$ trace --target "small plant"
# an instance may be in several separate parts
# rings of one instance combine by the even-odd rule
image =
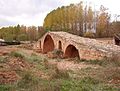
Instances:
[[[102,60],[88,60],[82,59],[78,61],[80,62],[84,62],[88,64],[92,64],[96,65],[105,66],[109,65],[114,62],[111,61],[111,62],[107,59],[106,58]]]
[[[95,37],[95,34],[93,32],[89,31],[85,33],[84,36],[84,37],[93,38]]]
[[[53,54],[55,58],[63,58],[63,52],[61,50],[57,49],[56,49],[52,51],[52,55]]]
[[[14,51],[10,53],[10,56],[22,58],[25,58],[23,57],[25,56],[20,53],[16,51]]]
[[[12,88],[13,90],[13,86],[11,85],[0,85],[0,91],[13,91]]]
[[[81,83],[92,84],[99,84],[101,82],[93,78],[89,77],[84,77],[81,81]]]
[[[74,79],[68,80],[63,80],[61,86],[61,91],[117,91],[117,89],[110,86],[104,84],[93,78],[89,77],[86,77],[78,80]]]
[[[49,64],[47,59],[44,59],[44,65],[47,70],[49,68]]]
[[[7,61],[7,57],[0,57],[0,63],[3,63]]]
[[[107,57],[103,60],[107,61],[107,63],[112,65],[120,67],[120,55],[118,54],[112,54],[112,56],[111,57]]]
[[[34,53],[32,53],[31,56],[38,56]]]
[[[24,76],[22,78],[18,83],[18,87],[21,88],[26,88],[27,89],[32,87],[38,84],[38,79],[35,77],[33,77],[35,76],[30,73],[32,72],[25,72]]]
[[[57,65],[53,71],[52,70],[51,78],[54,79],[60,79],[64,78],[65,79],[69,79],[70,78],[69,73],[68,71],[64,70],[59,70],[57,67]]]

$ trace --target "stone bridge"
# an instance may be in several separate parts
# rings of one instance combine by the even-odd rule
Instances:
[[[112,44],[108,44],[100,42],[94,39],[80,37],[80,36],[75,35],[64,32],[47,32],[42,38],[38,40],[38,41],[34,47],[35,48],[38,50],[41,49],[42,51],[42,53],[47,53],[54,50],[55,49],[59,49],[64,52],[64,57],[71,57],[69,58],[79,57],[81,59],[92,60],[99,59],[99,60],[105,57],[109,57],[113,55],[114,54],[120,54],[120,47]]]

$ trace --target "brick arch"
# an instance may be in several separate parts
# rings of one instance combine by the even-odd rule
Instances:
[[[55,46],[54,42],[51,36],[50,35],[46,35],[46,36],[43,42],[43,53],[46,53],[54,50]]]
[[[71,44],[67,46],[65,50],[64,56],[67,58],[70,57],[68,58],[73,58],[77,57],[80,58],[78,49],[73,45],[71,45]]]
[[[41,41],[39,41],[39,47],[41,50]]]

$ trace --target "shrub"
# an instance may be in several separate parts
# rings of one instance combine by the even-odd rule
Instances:
[[[47,59],[44,59],[44,65],[47,70],[49,68],[49,64]]]
[[[85,33],[84,36],[84,37],[93,38],[95,37],[94,33],[90,31],[89,31]]]
[[[63,52],[61,50],[57,49],[56,49],[52,51],[52,53],[54,57],[52,58],[63,58]]]
[[[3,63],[7,61],[7,57],[0,57],[0,63]]]
[[[28,40],[28,36],[25,34],[20,34],[19,36],[18,34],[17,40],[20,41],[27,41]]]
[[[42,58],[38,56],[34,53],[32,53],[31,56],[26,57],[26,59],[31,61],[32,62],[41,62]]]
[[[111,57],[107,57],[103,60],[105,60],[110,64],[114,65],[115,66],[119,66],[120,68],[120,55],[118,54],[112,54],[112,56]]]
[[[69,79],[70,78],[69,73],[67,70],[59,70],[56,65],[56,68],[52,71],[51,76],[52,79]]]
[[[84,62],[90,64],[98,65],[103,66],[107,64],[105,60],[89,60],[81,59],[80,62]]]
[[[117,91],[117,89],[110,86],[104,84],[93,78],[89,77],[84,77],[86,78],[83,78],[79,80],[73,80],[75,79],[69,80],[63,80],[61,86],[61,91]]]
[[[22,58],[24,58],[24,55],[18,52],[14,51],[10,53],[10,56]]]
[[[28,89],[38,84],[38,79],[34,76],[30,73],[32,72],[25,72],[25,73],[22,78],[18,83],[18,88],[24,88]]]
[[[13,90],[13,86],[9,85],[0,85],[0,91],[13,91],[12,88]]]

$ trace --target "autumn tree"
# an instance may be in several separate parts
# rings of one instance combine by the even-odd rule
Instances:
[[[108,25],[110,21],[110,17],[108,13],[106,11],[107,9],[102,5],[101,4],[99,15],[98,14],[97,27],[96,36],[99,37],[103,37],[110,36],[106,34],[109,34],[108,31],[109,33],[108,29]]]
[[[30,41],[33,41],[37,39],[37,32],[38,32],[36,27],[34,26],[30,26],[30,28],[29,26],[27,30],[28,38]]]

